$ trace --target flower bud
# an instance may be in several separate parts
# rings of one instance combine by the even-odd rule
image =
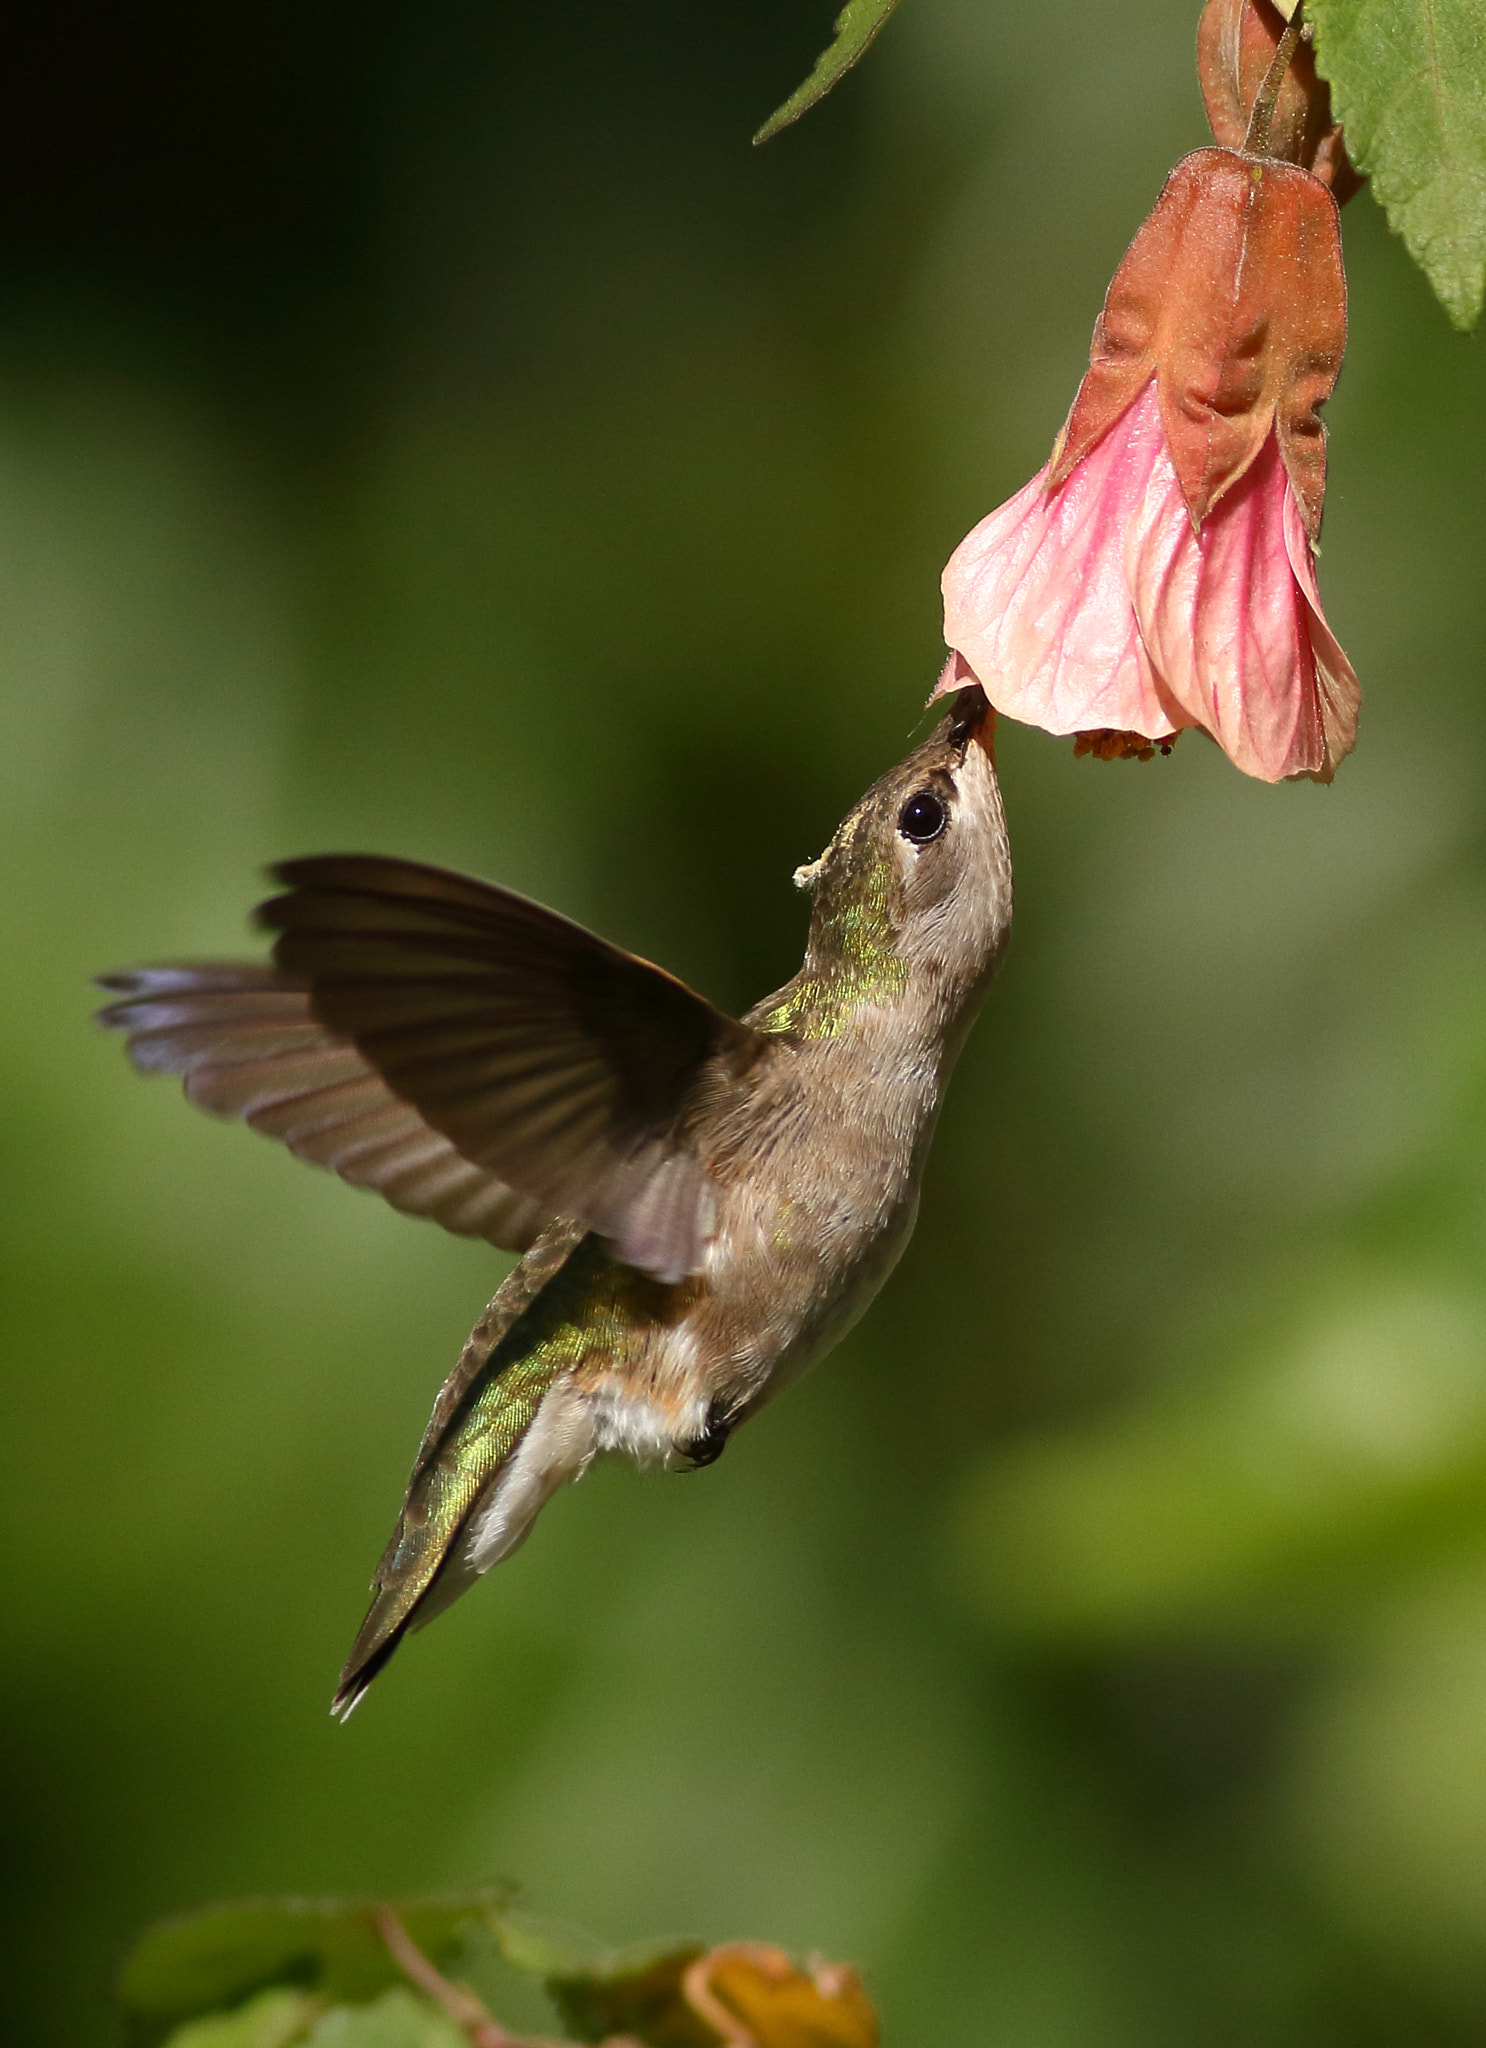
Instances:
[[[1244,148],[1253,110],[1288,22],[1271,0],[1208,0],[1197,28],[1197,69],[1208,117],[1216,141],[1227,148]],[[1339,205],[1360,188],[1361,180],[1346,157],[1340,126],[1332,121],[1328,86],[1317,74],[1312,48],[1307,38],[1294,51],[1274,105],[1266,154],[1304,167],[1332,188]]]

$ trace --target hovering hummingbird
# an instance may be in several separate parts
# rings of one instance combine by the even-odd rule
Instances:
[[[290,860],[272,871],[284,891],[259,908],[259,924],[276,933],[272,963],[146,966],[100,979],[121,997],[101,1012],[142,1070],[183,1073],[188,1098],[214,1114],[237,1117],[406,1211],[525,1254],[487,1307],[438,1397],[331,1711],[348,1715],[410,1627],[422,1626],[522,1542],[544,1502],[604,1451],[679,1470],[715,1461],[733,1429],[851,1328],[894,1266],[914,1223],[922,1170],[947,1079],[1008,936],[1013,880],[985,696],[965,688],[933,735],[868,790],[819,859],[794,876],[814,897],[805,961],[793,979],[737,1022],[662,970],[516,894],[441,869],[370,855]]]

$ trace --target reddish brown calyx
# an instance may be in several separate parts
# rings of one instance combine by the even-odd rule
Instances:
[[[1076,758],[1086,756],[1105,761],[1123,759],[1150,760],[1158,752],[1163,756],[1170,755],[1179,733],[1154,740],[1140,733],[1110,729],[1095,729],[1077,732],[1074,736],[1074,753]]]
[[[1154,376],[1165,440],[1195,528],[1248,469],[1273,429],[1309,535],[1318,537],[1325,486],[1325,431],[1317,411],[1334,388],[1346,339],[1346,297],[1336,205],[1326,185],[1299,167],[1227,148],[1206,148],[1179,162],[1113,278],[1093,338],[1090,364],[1054,451],[1047,486],[1059,486]]]
[[[1216,142],[1236,150],[1244,147],[1254,109],[1287,28],[1286,18],[1270,0],[1208,0],[1197,28],[1197,67],[1206,110]],[[1266,153],[1305,168],[1331,187],[1339,204],[1345,203],[1362,182],[1346,156],[1340,124],[1333,123],[1328,86],[1318,76],[1308,36],[1295,49],[1276,96],[1270,120]]]

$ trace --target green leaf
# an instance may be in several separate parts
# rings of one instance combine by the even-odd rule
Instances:
[[[360,2004],[403,1981],[375,1926],[372,1913],[384,1903],[397,1912],[413,1941],[438,1965],[453,1958],[476,1925],[492,1925],[512,1894],[511,1887],[495,1887],[412,1902],[262,1900],[216,1906],[158,1923],[141,1937],[124,1962],[115,1991],[138,2042],[155,2043],[183,2021],[232,2008],[266,1986],[289,1985],[318,1993],[327,2004]]]
[[[334,2007],[304,2038],[303,2048],[469,2048],[468,2036],[450,2017],[426,1999],[401,1986],[390,1990],[368,2005]]]
[[[1486,288],[1486,11],[1479,0],[1308,0],[1307,13],[1315,25],[1318,68],[1331,86],[1334,111],[1344,126],[1348,155],[1372,178],[1374,192],[1458,329],[1469,330],[1479,317]]]
[[[322,2009],[321,2001],[309,1993],[282,1987],[264,1990],[230,2013],[192,2019],[170,2034],[165,2048],[287,2048],[302,2041]]]
[[[632,2036],[652,2048],[715,2048],[715,2033],[698,2018],[682,1997],[682,1981],[687,1968],[704,1950],[698,1942],[618,1959],[605,1971],[566,1976],[548,1976],[545,1986],[570,2036],[579,2042],[598,2043],[614,2035]]]
[[[495,1939],[504,1957],[519,1969],[538,1977],[578,1975],[593,1971],[602,1971],[615,1955],[586,1930],[556,1918],[517,1911],[503,1912],[494,1926]]]
[[[502,1916],[495,1932],[503,1954],[518,1967],[541,1976],[571,2038],[595,2044],[614,2034],[629,2035],[654,2048],[715,2048],[716,2035],[699,2020],[682,1998],[681,1987],[685,1970],[705,1949],[698,1941],[656,1943],[621,1949],[606,1949],[582,1931],[561,1923],[519,1913]]]
[[[898,0],[849,0],[833,24],[833,39],[801,86],[776,110],[752,138],[755,146],[766,142],[820,101],[863,55],[898,4]]]

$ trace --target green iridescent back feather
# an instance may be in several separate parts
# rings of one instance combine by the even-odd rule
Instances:
[[[373,1602],[346,1665],[334,1710],[348,1712],[427,1601],[467,1522],[521,1444],[548,1390],[565,1372],[622,1361],[639,1322],[666,1317],[676,1291],[611,1257],[600,1238],[560,1224],[546,1234],[499,1291],[440,1396],[419,1454],[396,1530],[376,1572]]]

